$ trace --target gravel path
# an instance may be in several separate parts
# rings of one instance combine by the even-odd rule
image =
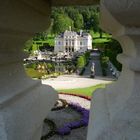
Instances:
[[[84,76],[75,75],[77,74],[69,75],[63,75],[56,78],[52,78],[44,80],[42,80],[42,84],[50,85],[51,86],[56,89],[66,89],[83,88],[93,86],[100,84],[109,83],[113,80],[112,77],[104,77],[103,78],[102,73],[99,57],[99,55],[93,53],[93,55],[91,55],[91,59],[88,65],[85,69],[86,69],[83,75]],[[91,71],[90,70],[92,63],[93,61],[95,64],[95,78],[90,78]]]
[[[91,57],[90,61],[88,65],[85,69],[85,71],[83,75],[87,77],[90,77],[91,72],[91,68],[93,61],[95,65],[95,76],[97,77],[98,76],[102,77],[102,71],[100,61],[100,55],[99,54],[97,55],[96,53],[92,53],[91,56]]]
[[[80,119],[81,115],[79,114],[75,111],[68,107],[67,108],[57,111],[52,111],[48,114],[47,118],[54,121],[57,126],[57,127],[61,127],[67,122],[75,121]],[[86,140],[87,131],[87,127],[83,127],[76,129],[72,130],[70,135],[63,136],[55,135],[52,137],[48,139],[51,140]],[[68,95],[59,95],[60,100],[61,99],[64,99],[68,101],[66,102],[72,102],[80,104],[81,106],[87,109],[91,108],[90,107],[90,101],[79,97]],[[48,128],[45,128],[46,130],[43,131],[47,131],[47,129]]]
[[[100,84],[107,83],[109,83],[113,80],[111,79],[103,79],[99,77],[97,77],[94,79],[80,76],[74,75],[62,75],[64,76],[60,76],[56,78],[46,79],[48,80],[42,80],[42,84],[50,85],[51,86],[56,89],[67,89],[82,88],[93,86]]]

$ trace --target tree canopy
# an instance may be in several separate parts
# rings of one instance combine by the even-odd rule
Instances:
[[[91,32],[91,31],[96,33],[96,32],[100,33],[100,37],[102,37],[102,31],[99,26],[99,7],[97,6],[85,6],[87,7],[81,6],[72,6],[70,7],[53,7],[51,16],[51,20],[52,22],[50,28],[46,31],[41,33],[37,33],[33,39],[34,40],[44,40],[48,39],[48,34],[53,34],[51,35],[59,34],[65,31],[66,30],[68,30],[71,25],[72,30],[75,31],[80,31],[81,29],[87,32]]]
[[[63,14],[57,14],[59,15],[55,16],[55,20],[54,18],[53,23],[52,30],[54,34],[57,34],[63,32],[67,29],[69,28],[69,26],[73,27],[73,20],[67,16]]]
[[[52,33],[60,33],[69,28],[68,26],[71,26],[72,28],[72,30],[79,31],[80,29],[87,30],[92,30],[96,32],[100,31],[99,30],[99,8],[94,6],[82,7],[83,6],[79,6],[75,7],[65,7],[53,8],[52,12],[52,16],[51,17],[53,21],[52,29]]]

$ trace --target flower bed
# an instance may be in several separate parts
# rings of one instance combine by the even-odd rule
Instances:
[[[74,129],[79,128],[85,126],[89,125],[88,124],[89,116],[89,110],[86,109],[81,107],[80,105],[72,103],[70,103],[69,106],[70,107],[82,115],[81,119],[79,121],[75,121],[73,122],[67,123],[61,128],[57,129],[56,133],[60,135],[66,135],[70,134],[71,130]]]
[[[60,92],[59,94],[69,95],[74,96],[75,96],[86,99],[90,101],[91,99],[91,97],[82,95],[77,94],[69,93]]]
[[[65,108],[65,110],[68,106],[69,107],[74,110],[81,115],[81,118],[79,120],[65,123],[62,127],[58,128],[57,127],[54,121],[50,119],[45,119],[44,123],[49,126],[49,131],[46,135],[42,136],[41,140],[46,140],[51,137],[57,134],[57,135],[61,135],[62,136],[70,134],[73,129],[76,129],[82,127],[86,127],[88,125],[89,117],[89,110],[82,107],[79,104],[71,102],[68,103],[67,100],[61,99],[59,99],[55,105],[55,107],[51,110],[54,111],[58,111]],[[67,93],[59,93],[61,94],[75,96],[86,99],[86,100],[90,101],[91,99],[87,96],[80,95]]]
[[[55,122],[51,120],[46,118],[44,121],[45,124],[49,126],[50,131],[45,135],[41,137],[41,140],[46,140],[56,134],[57,130],[56,132],[57,128]],[[67,107],[68,105],[67,101],[63,99],[58,99],[58,100],[55,105],[55,107],[50,110],[52,111],[57,111]],[[62,104],[63,105],[59,105],[59,100]]]
[[[67,107],[68,105],[67,101],[63,99],[58,99],[57,103],[55,105],[51,110],[52,111],[57,111]],[[63,104],[61,105],[59,105],[58,101],[59,101]]]
[[[52,120],[46,119],[45,118],[44,123],[49,126],[50,130],[47,134],[41,137],[41,140],[46,140],[56,134],[56,125]]]

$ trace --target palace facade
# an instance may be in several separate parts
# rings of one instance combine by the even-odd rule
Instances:
[[[88,50],[91,50],[92,48],[92,38],[90,34],[80,31],[79,33],[75,32],[70,30],[71,31],[66,30],[65,32],[59,35],[55,38],[55,42],[54,51],[55,53],[62,52],[68,53],[79,52],[84,52]]]

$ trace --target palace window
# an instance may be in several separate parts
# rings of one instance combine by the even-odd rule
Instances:
[[[72,46],[72,52],[74,52],[74,48]]]
[[[68,49],[66,46],[66,51],[67,53]]]
[[[72,41],[72,45],[74,46],[74,41]]]
[[[66,45],[67,47],[68,43],[66,40]]]

